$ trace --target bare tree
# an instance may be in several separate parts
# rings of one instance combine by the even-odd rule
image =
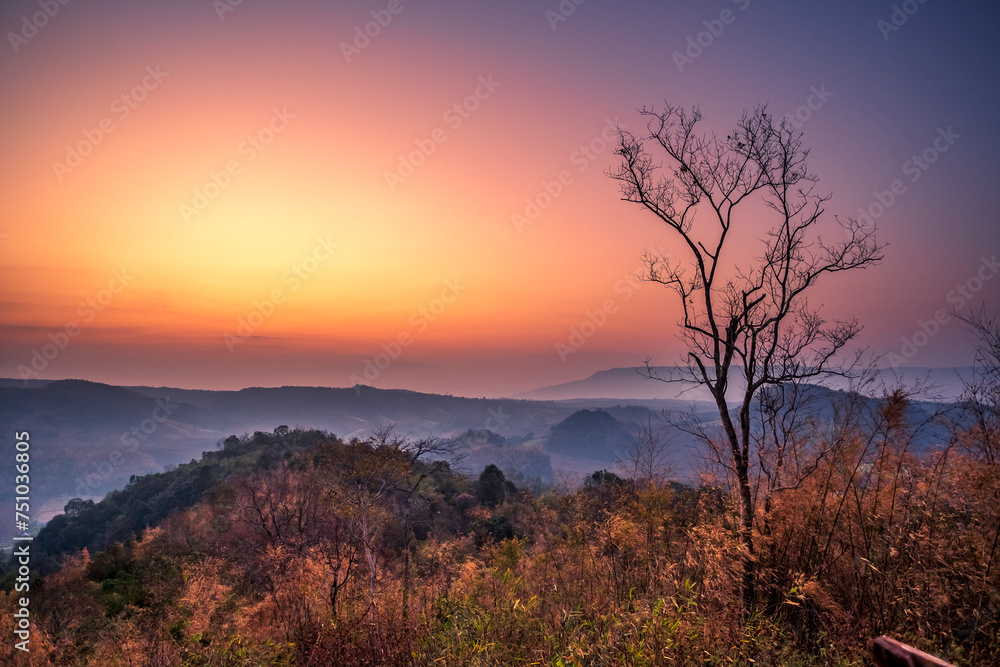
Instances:
[[[638,483],[642,482],[658,488],[672,471],[668,460],[674,448],[673,436],[669,423],[654,423],[649,415],[645,421],[638,420],[629,427],[629,439],[624,448],[621,466],[624,474],[629,474]]]
[[[343,509],[350,522],[356,542],[360,545],[362,559],[367,569],[368,607],[362,618],[375,608],[382,549],[381,544],[384,526],[389,515],[386,503],[392,492],[396,463],[388,449],[374,450],[368,442],[355,439],[338,449],[335,454],[323,456],[321,467],[326,480],[330,504]]]
[[[685,372],[662,378],[647,361],[647,374],[657,380],[694,382],[708,388],[717,406],[739,496],[740,537],[746,553],[742,578],[743,609],[749,612],[755,601],[753,502],[751,483],[752,405],[762,388],[844,372],[837,364],[840,352],[862,329],[856,319],[828,323],[806,298],[822,276],[870,266],[882,260],[883,246],[876,240],[874,228],[854,219],[836,220],[834,240],[824,239],[818,233],[829,195],[816,192],[817,177],[808,170],[800,133],[768,113],[764,105],[744,113],[726,139],[696,131],[702,112],[667,105],[663,111],[641,109],[647,120],[647,132],[638,136],[620,128],[617,151],[622,163],[608,175],[619,181],[624,201],[635,203],[657,216],[675,234],[677,261],[670,254],[645,254],[646,280],[669,287],[678,295],[682,311],[679,334],[686,347]],[[773,220],[763,232],[761,251],[744,266],[732,247],[734,227],[754,225],[765,218]],[[665,158],[666,165],[657,164],[650,149]],[[732,389],[736,409],[731,411],[727,398]]]
[[[964,446],[971,454],[993,466],[1000,465],[1000,311],[990,314],[984,305],[965,316],[959,318],[965,323],[973,339],[976,355],[971,377],[964,382],[964,390],[961,398],[966,414],[965,419],[972,423]]]
[[[386,453],[385,460],[391,461],[396,473],[391,477],[393,490],[401,497],[404,545],[403,552],[403,585],[401,609],[404,619],[408,617],[409,601],[411,549],[413,529],[411,511],[413,500],[424,481],[436,474],[450,473],[450,466],[459,460],[453,442],[433,437],[411,440],[396,433],[394,423],[384,423],[377,428],[369,439],[369,443],[376,453]]]
[[[965,424],[961,438],[962,445],[971,457],[983,463],[993,473],[988,475],[995,481],[1000,473],[1000,309],[990,314],[985,304],[966,316],[960,318],[966,325],[973,339],[976,354],[972,377],[964,383],[964,389],[961,399],[964,414],[961,419]],[[1000,540],[1000,522],[996,522],[993,532],[991,547],[983,575],[983,581],[988,583],[996,562]],[[974,633],[980,628],[985,595],[985,590],[979,595]],[[1000,503],[1000,494],[994,484],[993,500]]]

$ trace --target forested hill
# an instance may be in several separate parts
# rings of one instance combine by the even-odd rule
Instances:
[[[169,516],[176,515],[211,497],[216,501],[225,491],[223,484],[231,474],[244,475],[272,470],[277,466],[292,461],[297,454],[313,451],[320,442],[338,442],[335,437],[321,431],[279,429],[272,433],[257,432],[251,437],[229,436],[220,449],[205,452],[202,457],[168,471],[133,477],[123,489],[112,491],[101,501],[75,499],[68,503],[63,514],[56,515],[40,531],[34,542],[40,570],[48,571],[57,565],[59,556],[86,548],[92,552],[100,551],[114,542],[124,542],[139,536],[144,529],[158,525]]]

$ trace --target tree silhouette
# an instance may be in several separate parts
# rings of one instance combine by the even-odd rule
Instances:
[[[828,323],[806,299],[819,279],[828,274],[863,268],[881,261],[883,246],[876,240],[874,228],[855,219],[835,220],[835,240],[823,239],[818,233],[829,195],[816,192],[817,177],[808,170],[801,135],[786,122],[777,120],[762,105],[744,113],[726,139],[695,131],[703,113],[667,105],[664,110],[642,109],[648,131],[638,136],[621,128],[616,152],[622,163],[608,175],[619,181],[624,201],[634,203],[653,213],[675,235],[677,255],[645,253],[645,280],[671,288],[681,304],[680,336],[686,347],[684,371],[667,377],[660,376],[647,359],[646,374],[655,379],[698,383],[710,391],[720,415],[727,455],[721,461],[733,475],[739,495],[740,537],[744,550],[742,589],[745,612],[754,605],[755,589],[752,486],[750,482],[753,402],[763,388],[845,372],[838,364],[840,351],[862,330],[856,319]],[[762,249],[745,265],[735,253],[733,229],[757,224],[766,217],[772,219],[762,238]],[[732,412],[727,400],[731,391],[737,407]]]
[[[493,508],[501,504],[505,499],[507,490],[505,477],[502,471],[494,464],[490,464],[484,468],[478,479],[478,483],[476,487],[477,496],[481,503],[485,506]]]

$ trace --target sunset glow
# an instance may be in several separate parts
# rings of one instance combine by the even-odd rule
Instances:
[[[948,292],[967,282],[1000,247],[995,208],[986,203],[998,177],[995,74],[998,54],[986,21],[969,10],[931,2],[887,40],[876,25],[887,7],[857,7],[849,12],[789,3],[780,8],[746,0],[661,8],[654,4],[588,2],[553,24],[557,3],[389,3],[368,2],[224,3],[188,0],[172,4],[67,3],[27,39],[23,19],[41,10],[36,2],[5,3],[0,20],[7,38],[0,68],[5,97],[0,220],[0,375],[15,378],[82,378],[115,383],[211,388],[296,384],[350,386],[376,356],[404,338],[397,357],[366,384],[471,395],[501,395],[580,378],[605,367],[677,362],[676,301],[660,287],[632,282],[643,251],[675,242],[651,217],[620,201],[616,183],[604,174],[613,163],[614,126],[638,127],[637,107],[660,104],[701,105],[712,127],[725,131],[745,108],[767,101],[778,116],[798,111],[821,188],[834,192],[828,215],[857,216],[899,179],[906,187],[878,217],[889,247],[886,261],[874,270],[829,281],[820,291],[830,317],[859,317],[867,326],[863,343],[887,354],[948,303]],[[960,326],[948,326],[924,347],[914,366],[953,365],[970,361]],[[698,57],[679,69],[674,55],[728,7],[734,18]],[[561,358],[556,347],[610,299],[615,310],[578,351]],[[753,257],[763,227],[746,231],[746,262]],[[976,300],[998,293],[983,273]],[[910,156],[925,156],[927,167],[905,168]],[[950,127],[958,139],[937,140]]]

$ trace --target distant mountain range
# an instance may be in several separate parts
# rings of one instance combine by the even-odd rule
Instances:
[[[685,404],[692,401],[711,401],[711,397],[702,388],[675,382],[665,382],[650,378],[645,367],[611,368],[596,372],[587,378],[556,385],[548,386],[517,394],[515,398],[538,400],[603,399],[634,400],[666,400],[679,401]],[[680,369],[676,367],[654,367],[654,372],[661,377],[667,379],[677,376]]]
[[[656,400],[678,401],[684,404],[692,402],[711,402],[711,398],[703,387],[680,382],[666,382],[649,378],[646,367],[625,367],[599,371],[584,379],[540,388],[515,395],[515,398],[547,401],[577,399]],[[912,384],[916,382],[927,383],[932,390],[930,398],[942,401],[953,401],[962,393],[962,381],[971,378],[972,369],[968,367],[902,367],[894,369],[890,368],[881,371],[879,380],[889,386],[897,383]],[[654,374],[664,379],[681,378],[684,369],[674,366],[653,367]],[[847,390],[847,381],[834,379],[824,384],[830,388]],[[731,400],[742,387],[735,385],[730,395]]]

